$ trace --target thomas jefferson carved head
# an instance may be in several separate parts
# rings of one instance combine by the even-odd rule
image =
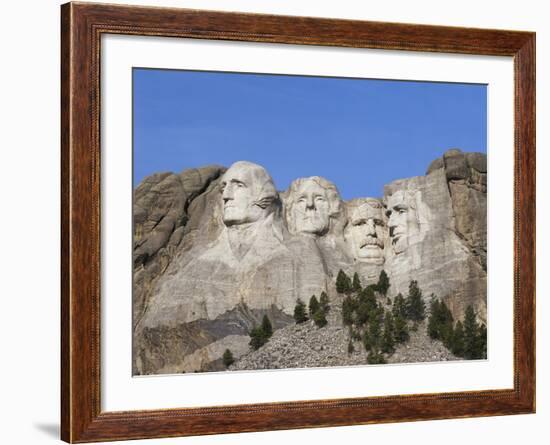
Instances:
[[[331,221],[340,213],[341,201],[339,193],[335,185],[322,177],[315,176],[307,178],[300,178],[292,182],[289,191],[286,213],[288,227],[291,233],[300,233],[320,236],[326,234],[329,230],[331,226]]]
[[[251,223],[267,217],[274,209],[277,198],[277,193],[271,177],[264,168],[259,165],[245,161],[240,161],[235,163],[226,171],[221,180],[220,184],[223,207],[223,221],[226,226],[230,226]]]
[[[392,247],[395,254],[399,254],[403,252],[408,248],[410,236],[418,232],[418,226],[416,204],[413,193],[405,190],[397,190],[387,198],[386,202],[389,232]]]
[[[374,264],[382,264],[384,261],[384,245],[386,237],[386,228],[383,205],[380,200],[373,198],[360,198],[348,202],[348,222],[345,233],[346,239],[350,244],[355,259],[362,262]]]

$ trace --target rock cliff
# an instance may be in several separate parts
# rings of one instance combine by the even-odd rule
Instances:
[[[342,200],[335,185],[321,177],[298,178],[286,191],[278,192],[269,174],[262,166],[240,161],[227,169],[217,166],[186,170],[179,174],[165,173],[155,174],[143,180],[134,193],[134,281],[133,304],[134,335],[133,374],[160,374],[224,369],[220,357],[229,348],[236,359],[249,355],[249,332],[267,314],[276,331],[294,323],[292,316],[298,298],[306,303],[311,296],[326,292],[334,302],[338,297],[335,286],[340,268],[351,276],[357,272],[363,284],[374,283],[383,269],[390,277],[389,295],[406,294],[410,280],[417,280],[426,298],[433,294],[444,299],[456,318],[461,318],[466,306],[473,305],[480,319],[486,323],[486,178],[487,172],[485,155],[452,149],[431,163],[425,176],[397,180],[384,186],[384,196],[380,198],[357,198],[347,202]]]

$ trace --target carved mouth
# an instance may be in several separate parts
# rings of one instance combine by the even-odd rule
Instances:
[[[375,248],[378,249],[382,249],[383,247],[383,242],[377,238],[370,237],[363,241],[360,245],[360,249],[365,249],[363,248],[371,249]]]

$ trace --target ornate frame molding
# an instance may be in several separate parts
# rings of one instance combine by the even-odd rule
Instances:
[[[528,413],[535,412],[535,33],[523,32],[282,16],[82,3],[69,3],[61,6],[61,171],[61,235],[61,438],[70,443],[253,431]],[[514,342],[514,389],[500,390],[255,404],[218,407],[119,412],[100,412],[100,180],[100,71],[101,35],[105,33],[261,42],[508,56],[513,56],[515,73]]]

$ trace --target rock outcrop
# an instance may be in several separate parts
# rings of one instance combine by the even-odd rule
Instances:
[[[426,300],[432,293],[445,300],[456,318],[461,318],[466,305],[473,305],[480,319],[486,323],[486,157],[479,153],[466,153],[453,149],[431,163],[425,176],[397,180],[384,187],[384,196],[380,198],[357,198],[347,202],[342,200],[335,185],[321,177],[299,178],[285,192],[278,192],[269,174],[262,166],[240,161],[227,169],[216,166],[187,170],[179,174],[165,173],[149,176],[136,188],[134,198],[134,329],[133,374],[161,374],[225,369],[220,359],[226,349],[230,349],[236,359],[249,355],[249,332],[267,314],[276,331],[294,329],[292,315],[298,298],[307,303],[311,296],[326,292],[332,300],[338,298],[335,287],[336,277],[340,268],[350,276],[357,272],[364,285],[374,283],[383,269],[390,277],[389,295],[407,294],[410,281],[417,280]],[[333,362],[320,360],[316,366],[329,366]],[[353,360],[363,360],[359,353]]]

